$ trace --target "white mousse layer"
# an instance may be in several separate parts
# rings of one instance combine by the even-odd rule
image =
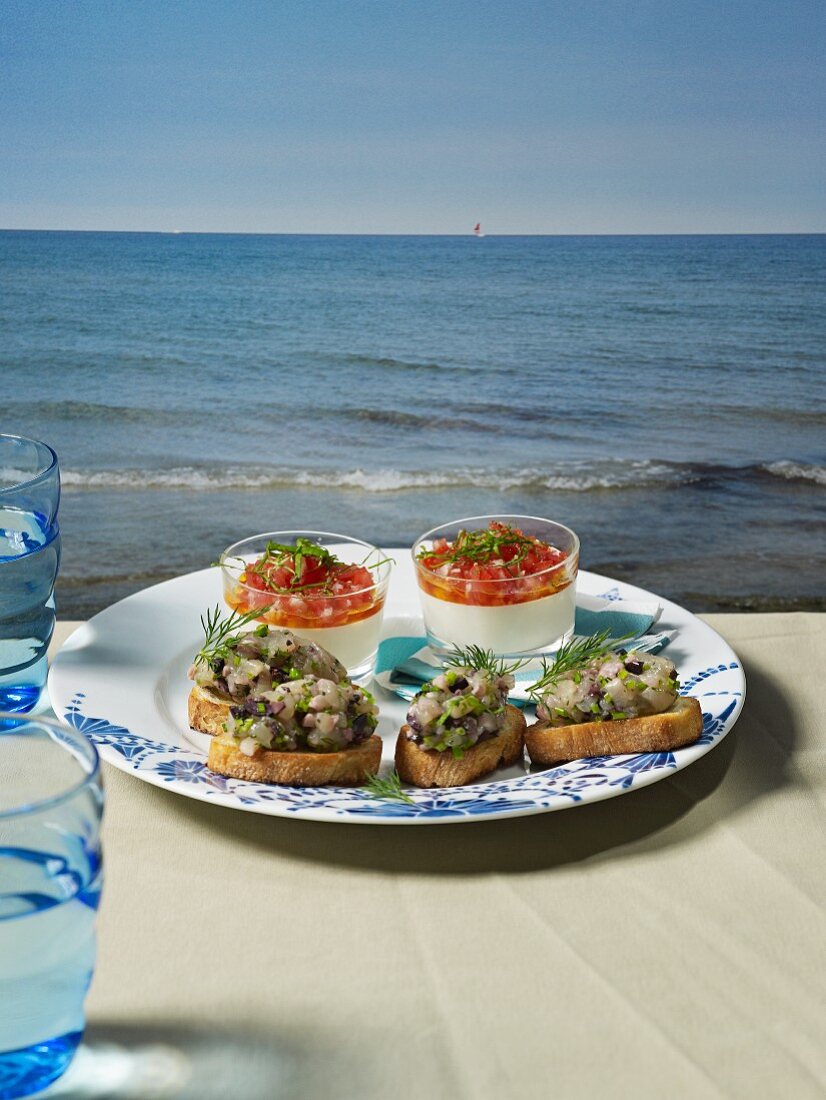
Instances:
[[[454,603],[439,599],[420,589],[420,596],[425,624],[430,634],[441,640],[458,646],[477,645],[501,654],[518,653],[542,648],[554,642],[573,628],[575,611],[575,584],[571,584],[563,590],[528,602],[497,606],[486,606]]]
[[[358,669],[375,652],[379,643],[382,619],[380,611],[368,617],[349,624],[313,629],[302,627],[295,628],[295,634],[316,643],[334,655],[349,670]]]

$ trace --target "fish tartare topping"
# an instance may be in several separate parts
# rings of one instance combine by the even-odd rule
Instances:
[[[254,629],[235,634],[227,632],[204,645],[190,671],[190,677],[198,685],[239,701],[250,695],[265,692],[282,683],[309,674],[337,682],[347,678],[347,670],[337,659],[317,644],[297,637],[291,631],[262,624]]]
[[[412,701],[407,715],[408,739],[424,749],[440,751],[451,750],[457,758],[479,742],[496,736],[505,724],[507,697],[515,682],[512,671],[515,666],[496,661],[492,654],[472,648],[459,654],[459,661],[423,685]]]
[[[661,713],[669,709],[677,699],[680,685],[674,663],[667,658],[633,650],[618,649],[605,651],[581,665],[562,671],[538,690],[537,697],[537,717],[553,726],[641,717]]]
[[[298,538],[293,545],[269,542],[265,551],[256,561],[245,565],[238,577],[238,583],[229,600],[241,612],[267,607],[262,616],[271,622],[299,629],[346,625],[376,613],[383,606],[383,595],[378,588],[378,575],[374,572],[383,562],[373,550],[361,564],[344,563],[327,549],[305,538]],[[231,558],[225,564],[231,565]]]
[[[248,697],[230,710],[226,725],[227,732],[238,741],[240,751],[251,756],[262,750],[292,752],[297,751],[334,752],[358,745],[368,739],[376,729],[378,709],[370,692],[347,681],[338,683],[328,678],[307,675],[277,685],[272,690]]]
[[[430,547],[422,547],[417,555],[420,585],[430,594],[449,601],[492,606],[524,602],[552,594],[570,584],[576,572],[564,568],[566,554],[557,548],[511,525],[492,520],[488,527],[480,530],[461,530],[452,542],[436,538]]]

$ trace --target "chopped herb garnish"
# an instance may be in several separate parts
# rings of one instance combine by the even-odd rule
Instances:
[[[294,545],[282,544],[271,541],[267,543],[265,558],[273,564],[280,566],[288,564],[292,566],[295,580],[300,582],[305,558],[312,557],[318,560],[319,564],[327,566],[339,564],[339,559],[324,547],[303,537],[298,537]]]
[[[372,570],[380,568],[383,565],[388,563],[392,564],[394,559],[388,556],[380,557],[377,561],[371,562],[370,559],[373,554],[377,554],[381,552],[376,548],[372,548],[365,557],[359,564],[367,568]]]
[[[486,564],[496,561],[515,576],[519,576],[519,567],[532,548],[537,545],[537,540],[506,524],[497,524],[497,526],[475,531],[460,530],[452,542],[446,549],[439,551],[423,547],[418,551],[418,558],[438,558],[440,565],[465,560]],[[515,547],[515,552],[506,560],[501,556],[504,547]]]
[[[243,573],[251,573],[261,578],[268,590],[280,595],[292,594],[307,591],[327,595],[333,594],[333,587],[337,574],[354,568],[353,564],[343,561],[325,547],[299,535],[294,544],[285,544],[269,541],[264,552],[256,562],[247,562],[242,559],[226,559],[240,561]],[[358,565],[369,570],[376,570],[393,560],[387,556],[371,562],[370,558],[379,551],[373,547]],[[325,575],[320,579],[302,583],[308,558],[314,560],[313,573],[320,567]],[[277,584],[273,578],[273,571],[286,570],[289,577],[288,584]]]

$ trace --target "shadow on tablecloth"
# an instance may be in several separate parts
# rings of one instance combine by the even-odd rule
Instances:
[[[689,842],[792,781],[788,767],[797,739],[792,713],[778,682],[762,672],[747,669],[748,698],[737,726],[714,750],[671,778],[614,799],[546,814],[503,821],[409,827],[332,824],[263,817],[167,795],[167,808],[190,819],[202,829],[214,830],[239,842],[311,862],[404,874],[477,874],[491,871],[521,873],[669,847]]]

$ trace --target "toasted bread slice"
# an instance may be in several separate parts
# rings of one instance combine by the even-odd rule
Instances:
[[[701,707],[696,698],[680,697],[669,710],[655,715],[626,719],[590,722],[559,726],[552,726],[539,721],[528,727],[525,736],[526,746],[532,763],[549,766],[582,758],[609,755],[668,751],[695,742],[702,732],[703,722]]]
[[[424,749],[408,739],[409,726],[403,726],[398,737],[395,754],[396,767],[401,780],[423,788],[439,788],[460,786],[471,783],[501,766],[508,766],[516,762],[522,755],[526,722],[521,710],[507,704],[505,726],[496,736],[479,742],[456,759],[451,752]]]
[[[258,782],[282,784],[291,786],[360,785],[370,776],[377,773],[382,753],[382,739],[375,734],[357,746],[335,752],[323,753],[258,750],[253,757],[241,752],[235,739],[222,732],[210,742],[207,763],[211,770],[225,776]]]
[[[233,701],[229,697],[195,683],[190,692],[188,702],[188,710],[189,722],[191,728],[200,732],[213,735],[223,734],[226,721]]]

